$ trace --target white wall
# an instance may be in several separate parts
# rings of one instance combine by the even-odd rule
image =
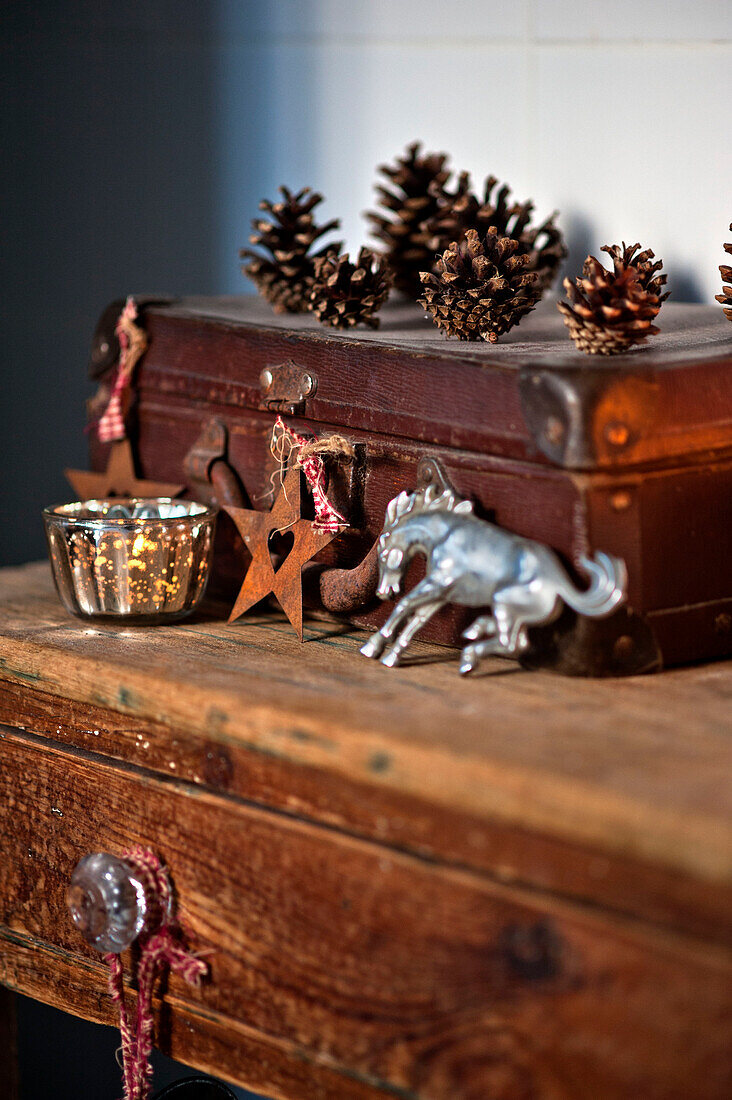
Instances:
[[[420,138],[431,148],[450,151],[455,166],[470,169],[479,180],[489,172],[510,183],[517,198],[533,197],[540,215],[557,207],[571,246],[569,267],[578,269],[586,253],[607,242],[639,240],[664,258],[676,299],[710,300],[719,288],[718,268],[732,215],[732,0],[378,0],[274,0],[266,5],[266,31],[253,54],[253,31],[234,0],[223,0],[220,8],[227,53],[220,81],[224,97],[234,110],[253,63],[270,78],[265,121],[273,141],[261,185],[313,183],[328,196],[328,216],[341,215],[349,247],[358,247],[368,232],[360,213],[371,205],[375,165],[396,155],[411,139]],[[242,292],[231,251],[231,238],[242,239],[254,210],[245,209],[235,167],[252,153],[231,145],[231,129],[227,127],[231,173],[223,177],[222,261],[229,290]]]

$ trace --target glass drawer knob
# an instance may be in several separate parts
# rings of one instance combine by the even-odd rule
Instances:
[[[107,853],[97,852],[86,856],[76,865],[66,892],[66,901],[73,923],[90,945],[101,952],[120,953],[132,944],[144,927],[147,911],[147,903],[144,885],[136,869],[131,863]]]

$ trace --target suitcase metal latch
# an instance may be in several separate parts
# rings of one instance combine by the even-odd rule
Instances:
[[[205,422],[200,435],[184,458],[183,467],[189,488],[196,499],[221,506],[246,507],[248,500],[236,473],[228,461],[228,431],[223,421],[214,417]]]
[[[263,392],[263,404],[268,409],[290,415],[295,415],[304,411],[306,399],[313,396],[317,390],[317,378],[313,372],[305,369],[290,359],[284,363],[265,367],[260,376],[260,385]]]

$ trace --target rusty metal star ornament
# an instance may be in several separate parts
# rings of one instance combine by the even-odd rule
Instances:
[[[102,499],[113,496],[148,497],[174,497],[183,491],[185,485],[160,482],[138,478],[135,471],[134,459],[129,439],[125,438],[112,443],[106,470],[100,472],[71,469],[65,469],[65,474],[79,500]]]
[[[269,594],[274,594],[301,641],[303,636],[302,583],[301,573],[303,566],[336,537],[336,533],[315,530],[310,520],[301,518],[301,470],[293,467],[288,472],[270,512],[263,512],[230,507],[224,509],[232,519],[252,555],[252,560],[228,621],[234,621]],[[270,553],[270,539],[275,532],[287,539],[292,535],[292,547],[276,570]]]

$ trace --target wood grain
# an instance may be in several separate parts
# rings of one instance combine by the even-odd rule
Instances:
[[[183,1001],[168,991],[163,999],[155,998],[156,1046],[166,1054],[191,1067],[279,1100],[387,1100],[391,1096],[404,1097],[403,1092],[360,1081],[353,1075],[346,1079],[334,1068],[309,1056],[298,1046],[255,1031],[218,1014]],[[58,1009],[93,1022],[119,1027],[107,990],[108,973],[100,961],[75,954],[3,928],[0,932],[0,983],[0,995],[9,996],[12,988]],[[127,989],[127,998],[134,1003],[136,991]],[[17,1100],[3,1093],[3,1100]]]
[[[672,864],[714,876],[729,871],[727,833],[713,835],[730,821],[730,792],[722,771],[729,760],[731,666],[722,664],[618,682],[580,681],[522,671],[515,663],[495,659],[473,680],[458,679],[451,651],[417,644],[412,663],[390,671],[356,656],[363,634],[312,620],[303,646],[277,615],[255,615],[229,625],[212,614],[169,627],[119,629],[69,617],[55,598],[46,563],[0,573],[2,676],[54,694],[107,707],[224,741],[229,738],[303,765],[321,765],[369,782],[419,794],[442,805],[550,826],[552,785],[565,801],[554,807],[554,824],[563,835],[593,832],[611,849],[621,840],[625,849],[653,852],[667,829],[674,841],[656,854]],[[618,838],[612,814],[625,808],[640,813],[646,834]],[[521,801],[511,801],[511,786],[523,775]],[[523,794],[530,779],[537,783],[529,806]],[[710,813],[714,828],[694,839]],[[387,761],[373,757],[376,751],[392,752]],[[604,806],[606,820],[594,816]]]
[[[230,739],[225,743],[208,740],[157,723],[0,681],[0,721],[86,752],[130,762],[231,797],[235,797],[446,864],[473,869],[505,883],[522,884],[578,900],[726,944],[732,936],[730,912],[716,885],[682,875],[669,868],[617,853],[610,860],[602,847],[580,844],[512,824],[442,807],[427,800],[354,780],[319,767],[304,768],[267,752],[254,751]]]
[[[635,922],[592,914],[579,907],[502,886],[347,837],[112,764],[103,764],[9,731],[0,744],[0,812],[7,853],[0,867],[0,922],[11,933],[86,957],[64,911],[63,892],[74,862],[86,851],[144,843],[162,852],[176,884],[182,922],[194,947],[213,950],[210,981],[198,994],[170,978],[171,1016],[178,1001],[234,1021],[344,1075],[343,1097],[350,1096],[349,1080],[428,1100],[510,1100],[515,1097],[673,1098],[726,1096],[732,1080],[730,1057],[731,966],[728,952],[670,934],[650,933]],[[15,959],[9,936],[6,952]]]
[[[240,776],[233,790],[271,805],[310,816],[402,846],[424,846],[446,860],[465,862],[540,886],[616,904],[644,916],[720,936],[729,930],[732,815],[729,786],[731,667],[719,665],[618,682],[573,681],[525,671],[496,659],[472,682],[460,680],[447,650],[417,645],[411,665],[389,671],[358,657],[359,634],[311,622],[302,647],[280,618],[255,616],[230,626],[211,616],[168,628],[118,630],[70,619],[56,600],[45,565],[0,573],[0,676],[11,684],[170,728],[151,740],[133,723],[126,750],[112,733],[104,748],[176,775],[180,766],[190,781],[217,786],[205,772],[232,769]],[[626,892],[621,884],[624,867],[632,868]],[[414,822],[432,816],[439,827]],[[331,807],[328,792],[341,788]],[[282,774],[293,777],[279,789]]]

